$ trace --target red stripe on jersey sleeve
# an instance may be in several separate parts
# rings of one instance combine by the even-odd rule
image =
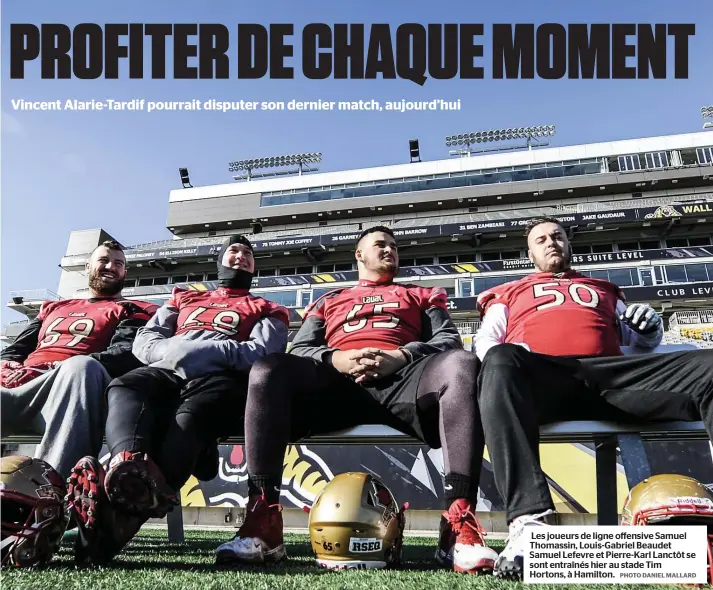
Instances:
[[[514,281],[489,290],[484,291],[477,296],[477,309],[481,315],[481,319],[485,314],[489,306],[494,303],[502,303],[508,306],[507,296],[509,289],[506,288],[516,283]]]
[[[327,298],[328,298],[346,290],[342,288],[333,290],[326,293],[310,304],[305,309],[304,317],[305,321],[308,317],[315,316],[323,320],[324,320],[323,306]]]
[[[180,299],[186,294],[191,292],[188,290],[177,287],[174,287],[170,297],[167,301],[167,305],[169,305],[175,308],[179,309]]]
[[[439,287],[435,287],[430,290],[426,299],[427,304],[425,309],[435,308],[433,307],[441,308],[447,311],[447,294],[444,288]]]
[[[498,299],[499,295],[492,291],[484,291],[477,296],[477,310],[483,315],[486,311],[488,306],[492,303]]]
[[[268,305],[265,310],[265,317],[268,317],[276,319],[284,323],[289,328],[289,313],[287,309],[271,302],[268,302]]]
[[[44,321],[48,315],[49,315],[59,302],[51,301],[46,301],[41,304],[40,310],[36,318],[41,321]]]
[[[133,300],[125,303],[123,302],[119,302],[125,310],[126,319],[137,319],[147,321],[155,314],[158,309],[158,306],[147,302]]]

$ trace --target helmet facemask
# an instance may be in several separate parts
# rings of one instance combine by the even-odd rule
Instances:
[[[23,567],[30,567],[47,563],[58,549],[69,520],[63,506],[66,489],[61,476],[44,461],[27,457],[11,456],[2,458],[2,480],[0,484],[1,526],[1,562],[3,566],[12,565]]]

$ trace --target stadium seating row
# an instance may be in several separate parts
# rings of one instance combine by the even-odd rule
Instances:
[[[430,216],[398,220],[389,225],[395,230],[408,227],[489,221],[525,217],[534,217],[547,215],[554,216],[570,213],[578,213],[670,205],[672,201],[680,202],[707,200],[713,200],[713,193],[702,193],[650,198],[603,202],[596,202],[572,205],[545,206],[466,214]],[[261,240],[267,240],[298,235],[314,235],[351,233],[359,231],[359,224],[348,224],[289,229],[263,232],[258,235]],[[186,247],[217,243],[221,240],[218,236],[206,238],[190,238],[183,240],[165,240],[131,246],[130,249],[141,249],[173,245]]]

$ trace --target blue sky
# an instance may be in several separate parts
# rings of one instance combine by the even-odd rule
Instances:
[[[169,190],[180,186],[177,168],[188,166],[194,186],[232,182],[227,163],[236,159],[312,151],[323,152],[322,172],[406,162],[408,139],[419,137],[423,159],[446,158],[445,135],[498,127],[556,124],[555,146],[696,131],[701,128],[700,107],[713,101],[713,4],[710,0],[640,1],[502,0],[498,2],[388,0],[365,0],[352,4],[312,0],[256,2],[213,0],[209,3],[171,0],[104,2],[69,0],[62,2],[26,0],[2,3],[2,204],[1,313],[4,324],[24,318],[4,308],[11,289],[57,288],[60,262],[71,230],[101,227],[127,245],[170,237],[165,225]],[[231,30],[231,68],[234,64],[237,23],[294,23],[295,80],[238,80],[233,69],[229,80],[129,80],[124,66],[120,80],[40,80],[38,65],[29,65],[25,80],[9,79],[9,24],[24,22],[77,24],[81,22],[110,23],[223,23]],[[492,80],[488,47],[492,23],[696,23],[696,35],[691,39],[689,80],[674,80],[671,66],[668,80],[592,81]],[[307,80],[299,74],[300,30],[310,22],[339,23],[485,23],[485,80],[430,80],[422,87],[405,80]],[[401,100],[462,99],[461,111],[425,113],[265,112],[223,113],[201,112],[25,112],[12,110],[11,99],[33,100],[78,99],[217,100]]]

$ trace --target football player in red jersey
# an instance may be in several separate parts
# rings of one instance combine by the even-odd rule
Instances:
[[[211,479],[217,470],[217,439],[242,433],[249,371],[255,360],[286,349],[289,320],[287,309],[249,293],[255,266],[251,242],[242,235],[233,235],[226,238],[217,262],[220,287],[213,291],[198,291],[175,288],[170,298],[136,337],[132,351],[146,366],[134,370],[111,382],[107,388],[108,410],[106,437],[111,457],[106,474],[95,457],[85,457],[78,462],[69,481],[68,505],[80,524],[80,540],[74,557],[81,562],[103,563],[113,558],[134,535],[148,518],[164,516],[177,502],[177,492],[195,471],[202,453],[213,451],[215,471],[203,479]]]
[[[484,544],[484,532],[474,515],[484,446],[475,390],[479,361],[464,349],[456,328],[448,315],[445,290],[393,282],[399,267],[398,247],[390,229],[379,226],[363,231],[355,253],[359,271],[359,285],[331,291],[311,305],[288,354],[271,355],[258,361],[251,370],[246,419],[246,452],[249,477],[248,509],[245,521],[233,539],[217,548],[217,563],[248,563],[277,562],[285,556],[281,510],[279,503],[283,459],[288,443],[309,434],[324,433],[359,425],[381,423],[415,436],[430,446],[443,448],[446,510],[443,515],[436,559],[458,571],[473,572],[492,571],[497,554]]]
[[[709,434],[713,433],[713,350],[622,356],[621,345],[629,345],[643,350],[655,348],[662,340],[662,320],[649,305],[638,304],[626,305],[619,287],[609,282],[588,277],[571,269],[571,247],[564,229],[555,219],[543,218],[529,223],[527,242],[535,274],[479,294],[478,300],[483,323],[475,339],[476,352],[482,363],[479,392],[479,404],[496,484],[505,504],[510,528],[508,543],[496,562],[495,575],[520,579],[526,545],[525,526],[544,526],[554,508],[538,455],[539,425],[566,420],[660,421],[664,420],[704,421]]]
[[[117,377],[141,365],[130,350],[138,329],[146,323],[157,309],[157,305],[123,299],[121,293],[127,272],[126,261],[121,245],[114,241],[106,241],[93,250],[86,265],[90,294],[89,299],[75,299],[45,302],[38,315],[10,346],[1,351],[0,388],[2,431],[5,435],[30,432],[44,435],[34,456],[49,463],[66,478],[77,460],[88,453],[98,453],[101,449],[106,413],[105,390],[112,377]]]

